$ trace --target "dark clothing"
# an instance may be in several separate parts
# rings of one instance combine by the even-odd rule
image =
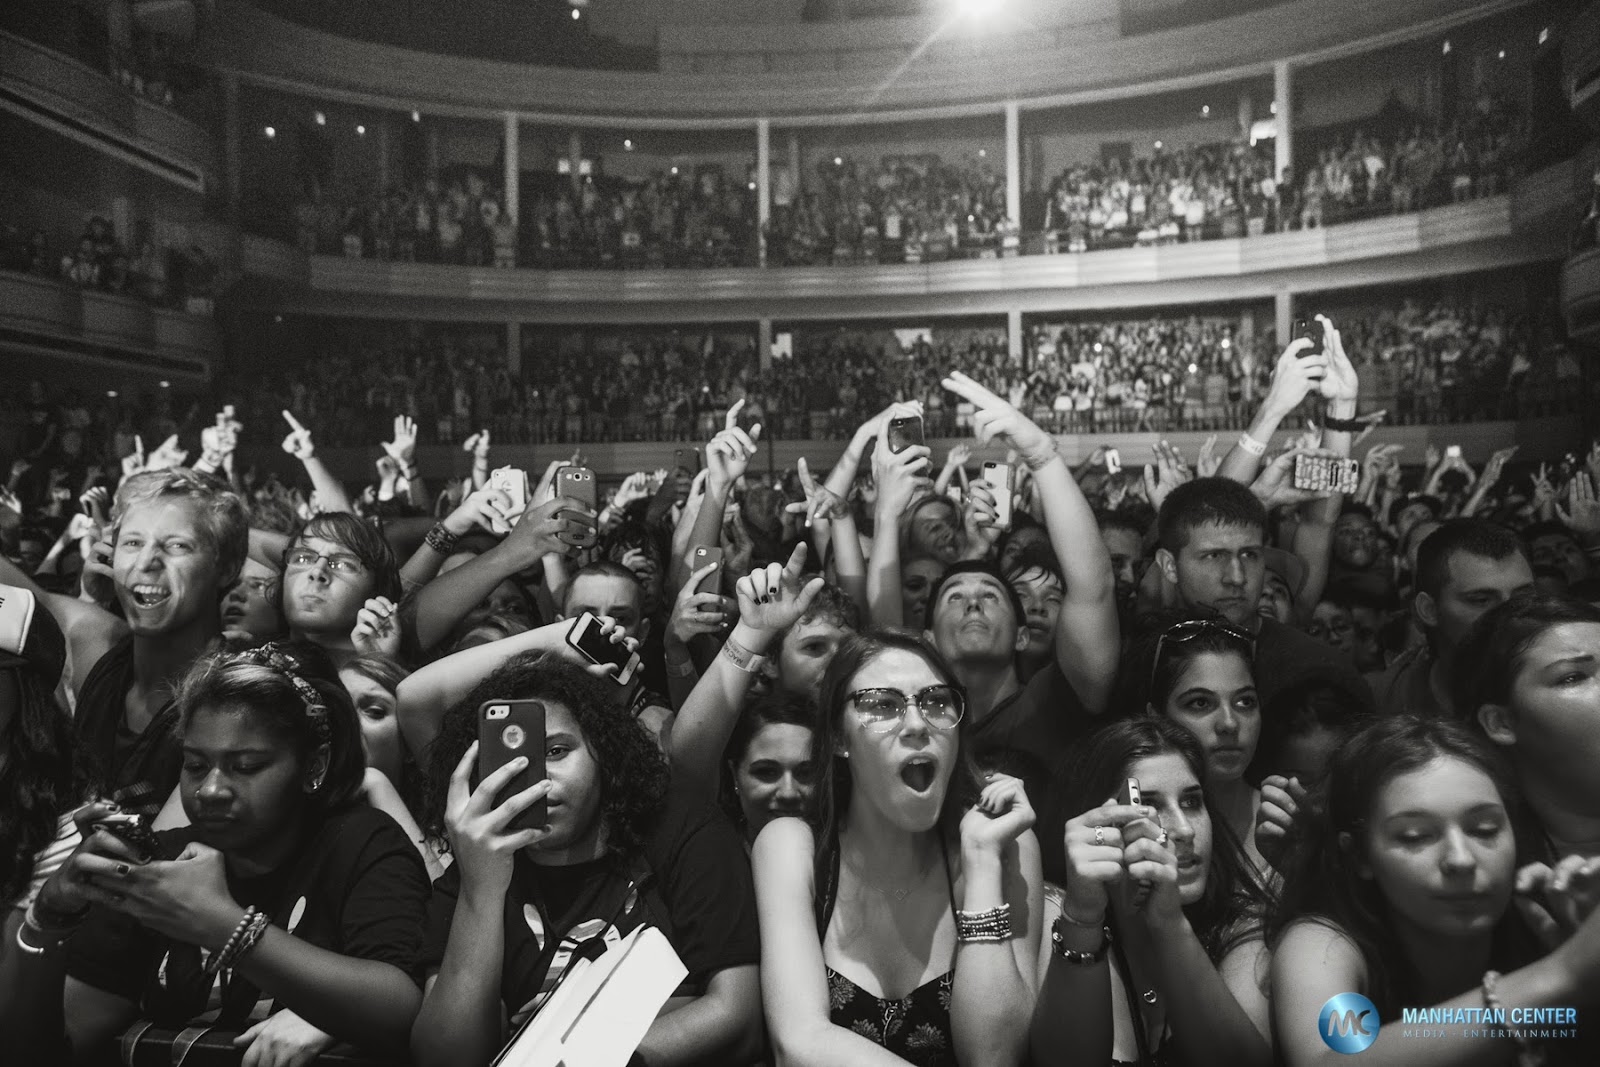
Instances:
[[[1057,664],[1052,661],[1015,694],[997,704],[989,714],[970,723],[967,735],[980,768],[1001,761],[1006,771],[1024,779],[1029,797],[1044,797],[1050,775],[1054,773],[1072,744],[1091,732],[1103,719],[1091,716]]]
[[[567,866],[541,866],[519,851],[505,902],[505,943],[501,993],[513,1031],[540,1007],[555,988],[581,946],[595,938],[612,945],[643,924],[661,929],[688,969],[691,992],[699,992],[716,971],[759,963],[759,937],[752,877],[741,839],[724,814],[688,790],[675,787],[664,801],[659,819],[639,855],[604,859]],[[424,967],[432,972],[442,963],[460,887],[459,873],[453,867],[437,881],[430,905]]]
[[[274,925],[315,946],[350,957],[389,963],[415,978],[428,896],[426,868],[405,834],[387,814],[358,805],[329,816],[309,831],[295,854],[269,874],[253,878],[228,878],[228,890],[237,903],[265,911]],[[203,977],[201,948],[166,938],[109,909],[96,906],[84,927],[68,943],[68,973],[89,985],[139,1003],[142,1016],[163,1025],[180,1026],[202,1014],[217,1010],[215,1025],[240,1030],[277,1009],[251,984],[224,971],[212,982]],[[162,855],[176,855],[195,837],[192,827],[158,833]]]
[[[75,755],[87,776],[92,793],[116,801],[125,810],[154,817],[178,783],[181,761],[177,711],[169,701],[137,735],[126,726],[126,699],[135,682],[133,635],[129,635],[105,653],[92,668],[78,695],[75,717]]]
[[[1378,711],[1385,715],[1413,714],[1431,718],[1451,717],[1451,709],[1439,703],[1432,688],[1430,676],[1435,660],[1425,647],[1417,647],[1404,653],[1384,671],[1367,676],[1375,695]]]
[[[1371,689],[1348,657],[1325,643],[1273,619],[1262,619],[1256,642],[1254,676],[1263,709],[1270,713],[1277,697],[1312,682],[1329,685],[1345,693],[1359,704],[1358,711],[1370,714],[1374,709]]]

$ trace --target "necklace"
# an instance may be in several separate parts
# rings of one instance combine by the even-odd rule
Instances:
[[[901,889],[887,888],[879,885],[868,879],[858,866],[852,862],[847,864],[855,877],[867,888],[898,903],[902,903],[925,882],[935,864],[931,861],[918,875],[910,888]]]

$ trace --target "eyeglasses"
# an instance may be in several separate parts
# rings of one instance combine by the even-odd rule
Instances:
[[[270,598],[276,590],[278,583],[276,579],[266,578],[248,578],[240,580],[240,585],[263,598]]]
[[[364,572],[364,567],[360,560],[353,555],[342,553],[322,554],[307,548],[299,548],[289,553],[286,559],[287,565],[292,568],[305,569],[313,567],[323,560],[327,561],[329,569],[335,573],[346,576],[358,575]]]
[[[915,706],[928,726],[941,730],[953,729],[964,716],[964,699],[958,690],[948,685],[931,685],[912,695],[893,688],[872,688],[855,691],[848,696],[867,729],[876,732],[887,732],[902,723],[908,707]]]
[[[1220,633],[1245,645],[1252,664],[1255,658],[1256,639],[1253,635],[1220,619],[1205,618],[1180,621],[1170,626],[1161,633],[1157,642],[1151,668],[1150,687],[1154,691],[1156,677],[1162,658],[1164,648],[1168,642],[1183,643],[1194,640],[1209,632]]]

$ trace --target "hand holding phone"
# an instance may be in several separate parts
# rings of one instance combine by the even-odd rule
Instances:
[[[142,816],[128,812],[117,812],[106,816],[94,823],[92,829],[105,831],[129,846],[137,855],[142,863],[159,857],[160,851],[156,837]]]
[[[724,558],[724,550],[720,547],[696,546],[693,551],[690,566],[690,572],[696,572],[709,565],[715,565],[716,569],[707,574],[700,582],[695,591],[700,594],[718,594],[720,587],[721,569]]]
[[[1108,474],[1116,474],[1121,472],[1122,468],[1122,463],[1119,451],[1114,448],[1106,448],[1104,454],[1105,464]]]
[[[482,703],[478,710],[478,783],[518,757],[525,758],[529,763],[504,785],[497,796],[496,806],[545,779],[546,709],[542,702],[535,700],[494,699]],[[507,832],[538,829],[547,823],[547,802],[541,797],[513,818],[507,825]]]
[[[1002,530],[1010,530],[1012,523],[1013,497],[1013,471],[1009,464],[991,461],[983,463],[982,474],[984,482],[991,488],[995,500],[996,524]]]
[[[1305,339],[1310,341],[1311,345],[1300,352],[1299,356],[1303,358],[1323,354],[1323,336],[1321,323],[1313,319],[1298,318],[1294,321],[1293,332],[1293,339]]]
[[[529,489],[527,474],[518,468],[507,466],[495,470],[491,473],[488,484],[491,488],[504,494],[510,502],[506,512],[507,521],[514,526],[520,521],[529,504]]]
[[[889,419],[886,432],[889,452],[897,454],[911,447],[925,445],[923,419],[919,416],[904,416]]]
[[[1121,805],[1137,807],[1143,803],[1138,778],[1128,777],[1117,795],[1117,803]],[[1141,880],[1134,894],[1132,904],[1137,908],[1142,907],[1148,899],[1153,887],[1149,880]]]
[[[567,643],[590,663],[615,665],[619,670],[611,677],[620,687],[631,684],[640,665],[640,658],[637,652],[631,650],[626,643],[613,640],[613,635],[605,632],[603,623],[592,613],[586,612],[570,628],[567,637]]]
[[[1294,488],[1313,492],[1349,494],[1355,492],[1360,482],[1360,465],[1356,460],[1308,454],[1296,455],[1292,483]]]

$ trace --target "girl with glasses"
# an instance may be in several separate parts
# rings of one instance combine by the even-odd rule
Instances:
[[[1267,899],[1235,833],[1214,814],[1204,749],[1191,732],[1164,718],[1144,718],[1110,723],[1088,739],[1058,775],[1044,825],[1047,935],[1039,955],[1040,993],[1031,1033],[1034,1062],[1102,1064],[1229,1063],[1241,1067],[1271,1063],[1269,1008],[1262,992],[1267,958],[1259,930]],[[1125,790],[1130,779],[1137,779],[1139,796],[1133,803]]]
[[[1021,1063],[1032,1010],[1042,888],[1032,809],[1018,779],[996,777],[979,793],[963,749],[965,699],[943,659],[919,639],[866,633],[842,641],[821,684],[816,756],[819,772],[815,819],[775,818],[758,835],[753,854],[763,944],[762,981],[770,1038],[782,1063],[877,1064]]]

